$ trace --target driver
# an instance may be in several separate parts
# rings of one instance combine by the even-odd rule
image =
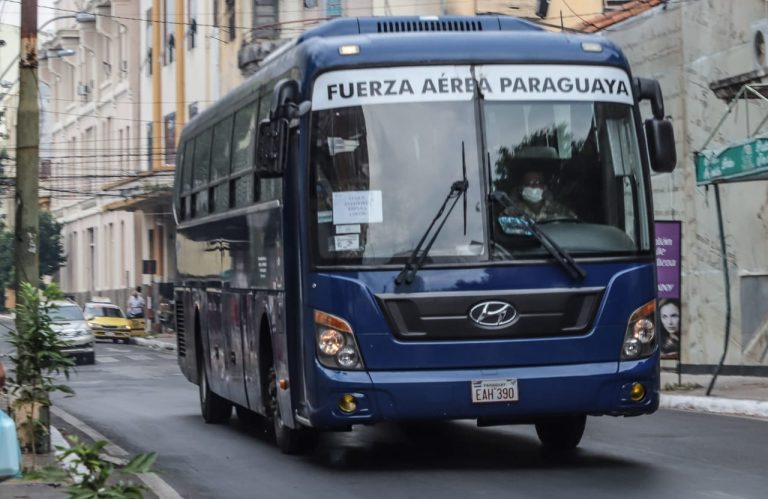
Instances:
[[[567,207],[554,199],[544,176],[540,171],[528,171],[523,175],[519,189],[514,197],[514,206],[505,209],[505,214],[516,216],[524,216],[536,222],[570,219],[577,220],[576,214]]]

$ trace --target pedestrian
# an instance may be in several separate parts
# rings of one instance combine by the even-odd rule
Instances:
[[[679,300],[673,299],[660,299],[658,303],[658,309],[661,327],[660,333],[661,357],[665,359],[678,359],[679,355],[681,332],[681,323],[680,304]]]
[[[132,294],[128,301],[128,313],[129,317],[134,318],[143,318],[144,316],[145,302],[141,294],[141,288],[137,287],[135,291]]]

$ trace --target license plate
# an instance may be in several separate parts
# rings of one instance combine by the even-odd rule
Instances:
[[[501,380],[475,380],[471,381],[472,403],[514,402],[518,400],[518,394],[517,379],[503,379]]]

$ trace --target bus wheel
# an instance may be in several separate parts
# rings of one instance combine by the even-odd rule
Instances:
[[[586,419],[586,415],[556,417],[539,420],[535,425],[537,434],[544,448],[548,450],[557,451],[566,451],[575,449],[579,444],[585,428]]]
[[[199,359],[198,366],[199,378],[199,396],[202,416],[206,423],[211,424],[223,423],[227,421],[231,414],[232,408],[231,404],[221,397],[211,391],[208,383],[206,370],[202,359]]]
[[[268,375],[268,383],[267,387],[268,401],[268,419],[272,426],[276,442],[281,451],[286,454],[300,454],[308,451],[312,449],[317,439],[317,431],[308,428],[296,429],[292,429],[286,426],[283,422],[277,397],[277,386],[276,375],[274,367],[270,365]]]

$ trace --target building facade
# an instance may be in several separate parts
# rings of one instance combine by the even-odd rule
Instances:
[[[41,84],[41,122],[49,123],[49,130],[41,133],[40,156],[40,194],[58,220],[64,224],[62,236],[67,262],[58,275],[63,291],[82,302],[95,295],[104,295],[123,305],[130,289],[141,283],[139,242],[134,235],[142,220],[135,213],[125,212],[105,213],[105,207],[116,199],[122,199],[130,194],[116,190],[104,190],[103,186],[140,173],[138,122],[138,75],[132,69],[140,63],[138,49],[132,41],[138,36],[137,10],[134,2],[117,0],[109,2],[59,0],[55,5],[57,13],[50,36],[42,37],[38,72]],[[83,10],[95,15],[80,20],[74,13]]]
[[[768,184],[764,181],[721,184],[720,190],[731,303],[731,318],[727,321],[726,291],[714,186],[697,185],[693,156],[713,136],[707,149],[714,149],[745,140],[747,125],[753,129],[768,116],[768,104],[755,98],[750,104],[740,103],[726,118],[729,102],[718,97],[715,91],[733,96],[742,83],[763,83],[766,74],[765,59],[760,62],[755,34],[761,25],[768,25],[768,4],[761,0],[747,0],[736,2],[666,2],[651,0],[626,5],[634,10],[626,15],[595,16],[582,26],[583,30],[602,33],[622,47],[632,64],[635,75],[657,78],[663,87],[667,114],[673,118],[677,143],[678,167],[672,174],[656,174],[653,179],[656,219],[681,221],[682,227],[682,330],[681,359],[683,369],[693,372],[711,372],[725,354],[723,373],[768,374],[768,203]]]

